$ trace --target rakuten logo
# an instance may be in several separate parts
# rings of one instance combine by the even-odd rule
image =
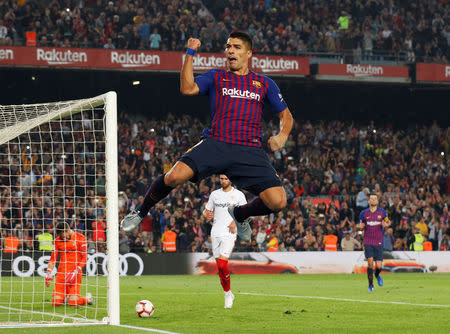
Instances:
[[[365,65],[354,65],[348,64],[346,67],[346,72],[353,75],[358,76],[381,75],[383,75],[383,68],[379,66]]]
[[[198,54],[193,57],[193,64],[194,70],[207,70],[217,68],[221,68],[226,67],[226,57],[217,57],[213,55],[209,56],[201,56]],[[184,64],[184,62],[186,55],[182,55],[182,61]]]
[[[299,70],[299,64],[297,60],[289,60],[282,58],[276,59],[272,59],[268,57],[263,58],[259,58],[254,55],[251,59],[252,68],[259,69],[262,73],[279,72],[293,70]]]
[[[450,66],[446,66],[445,69],[445,75],[446,79],[448,77],[450,77]]]
[[[222,95],[224,96],[228,96],[236,98],[253,99],[260,101],[260,95],[253,92],[251,92],[247,90],[244,91],[233,88],[228,89],[226,88],[222,88]]]
[[[13,60],[14,58],[14,54],[13,50],[9,49],[0,49],[0,60]]]
[[[160,65],[160,56],[152,54],[147,54],[143,52],[137,54],[128,52],[123,52],[111,51],[111,64],[120,64],[122,67],[127,68],[145,67],[151,65]]]
[[[60,51],[55,50],[57,49],[52,49],[48,51],[37,47],[37,60],[46,62],[50,65],[60,65],[76,63],[87,63],[87,54],[84,52],[75,52],[70,50]]]

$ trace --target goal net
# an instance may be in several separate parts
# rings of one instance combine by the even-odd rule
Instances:
[[[117,128],[116,93],[110,92],[93,98],[69,101],[37,104],[0,106],[0,221],[1,225],[0,272],[0,327],[85,325],[92,324],[119,324],[119,280],[117,162]],[[55,225],[64,221],[71,227],[66,240],[56,245]],[[54,269],[46,285],[47,268],[52,252],[57,255]],[[76,275],[73,284],[66,275],[78,267],[82,273]]]

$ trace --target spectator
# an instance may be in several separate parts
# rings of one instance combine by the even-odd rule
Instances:
[[[369,190],[367,187],[364,187],[357,195],[356,199],[357,215],[359,219],[359,213],[363,210],[367,208],[368,208]]]
[[[107,37],[107,41],[103,46],[104,49],[114,49],[116,48],[114,44],[113,43],[112,38],[109,37],[108,39]]]
[[[50,232],[49,230],[44,230],[43,233],[37,235],[37,239],[39,243],[39,250],[42,251],[52,251],[53,249],[53,236]]]
[[[21,244],[19,238],[12,233],[10,232],[6,234],[6,237],[4,242],[3,251],[6,253],[17,253],[19,249],[20,247],[21,249]]]
[[[393,234],[393,230],[390,226],[389,228],[384,230],[383,241],[383,250],[387,251],[391,251],[393,250],[394,240]]]
[[[166,252],[176,252],[177,246],[176,248],[176,243],[177,235],[173,230],[174,228],[171,229],[170,226],[166,225],[165,227],[165,231],[162,236],[161,240],[163,247],[163,251]],[[195,251],[197,251],[197,244],[196,242],[193,248],[191,243],[190,249],[193,251],[195,247]]]
[[[141,229],[145,246],[149,248],[152,244],[153,243],[153,239],[152,226],[153,228],[152,217],[150,213],[143,219],[143,220],[141,224]]]
[[[160,34],[158,33],[158,29],[156,28],[154,28],[153,32],[150,36],[149,38],[150,46],[151,49],[160,49],[160,44],[162,39]]]
[[[274,231],[271,231],[270,234],[269,241],[267,244],[267,251],[270,252],[278,252],[279,250],[278,239],[276,236]]]
[[[361,249],[361,244],[354,238],[349,234],[351,233],[346,233],[344,238],[341,241],[341,247],[342,251],[354,251],[356,248],[357,250]]]
[[[106,227],[105,216],[101,216],[103,217],[98,217],[99,219],[95,221],[92,225],[93,235],[93,241],[97,243],[105,243],[106,241],[106,235],[105,231]]]

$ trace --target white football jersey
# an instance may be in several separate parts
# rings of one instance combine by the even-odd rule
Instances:
[[[233,219],[228,212],[228,207],[232,205],[243,205],[247,203],[245,196],[242,192],[233,187],[230,191],[224,192],[222,188],[212,192],[206,205],[206,209],[210,211],[214,211],[214,215],[213,224],[211,231],[211,237],[217,237],[230,235],[228,227]]]

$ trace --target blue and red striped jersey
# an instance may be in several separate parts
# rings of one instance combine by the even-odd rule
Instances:
[[[224,142],[249,146],[261,147],[261,134],[262,116],[264,101],[267,100],[275,113],[281,112],[287,108],[287,104],[283,100],[278,87],[273,80],[263,75],[257,74],[251,71],[246,75],[237,75],[228,71],[219,69],[214,69],[195,77],[195,81],[200,89],[199,95],[209,95],[211,111],[211,127],[204,130],[203,137],[211,137]]]
[[[377,210],[373,212],[370,211],[370,209],[366,209],[361,212],[359,221],[365,224],[364,233],[364,244],[368,245],[383,246],[383,238],[384,230],[381,222],[389,220],[385,210],[377,207]]]

